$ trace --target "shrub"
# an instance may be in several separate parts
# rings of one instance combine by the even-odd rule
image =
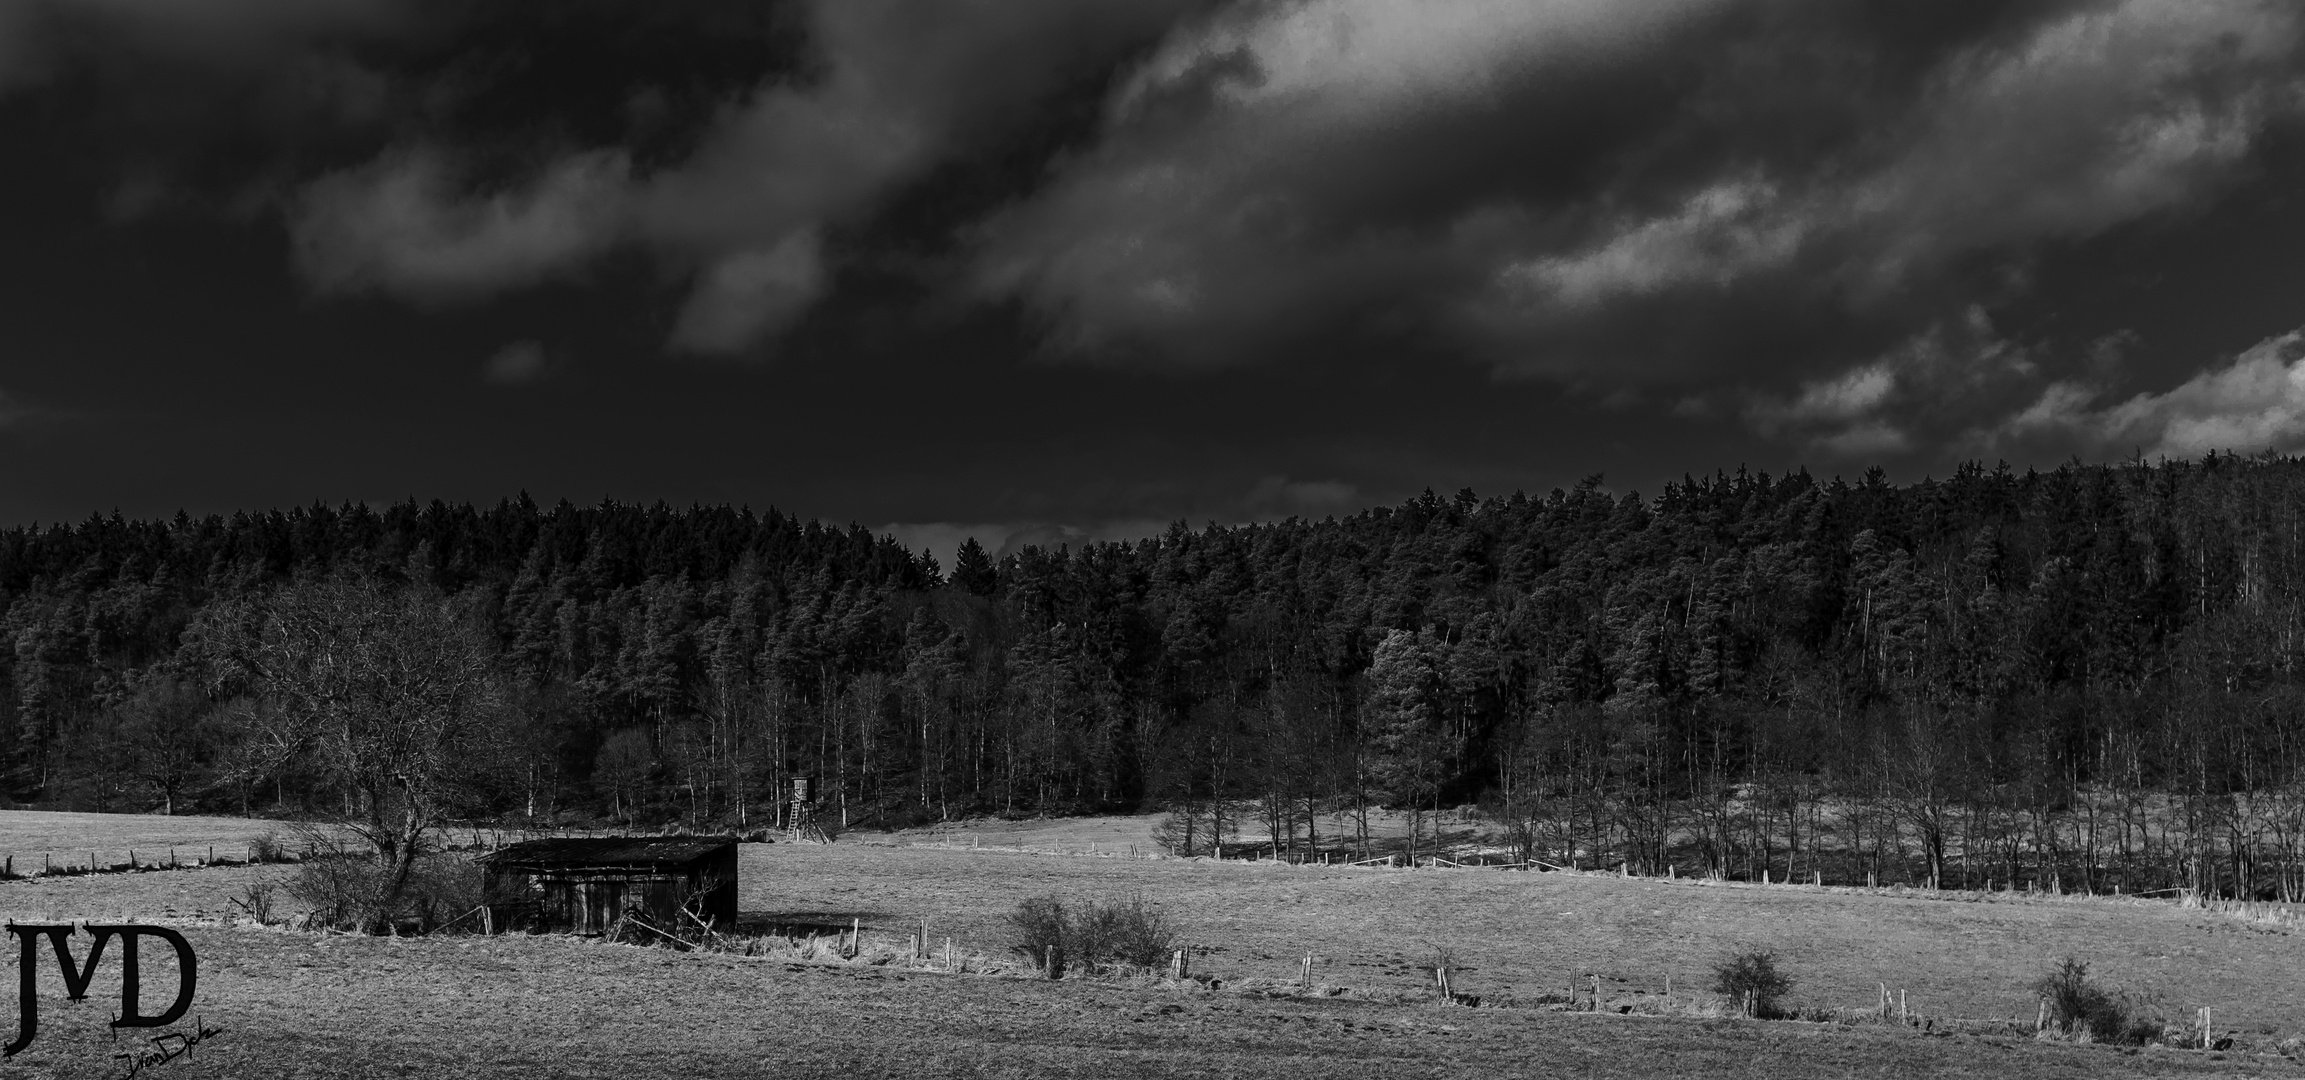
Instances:
[[[1092,902],[1070,911],[1054,897],[1034,897],[1021,902],[1010,915],[1011,950],[1037,965],[1044,962],[1050,945],[1060,948],[1067,963],[1093,968],[1119,966],[1149,969],[1163,965],[1177,948],[1178,933],[1158,908],[1138,893],[1106,901]]]
[[[250,861],[257,863],[274,863],[283,861],[283,848],[276,834],[270,831],[250,841],[249,846]]]
[[[274,903],[276,883],[270,880],[258,879],[249,883],[243,890],[241,896],[233,899],[233,903],[241,908],[260,925],[269,926],[275,924]]]
[[[464,932],[477,932],[483,928],[477,918],[465,918],[484,903],[491,902],[480,866],[461,855],[425,854],[415,862],[407,884],[389,912],[383,908],[389,885],[389,868],[372,855],[339,853],[331,857],[304,862],[287,884],[287,893],[309,909],[306,926],[363,932],[407,928],[423,935],[445,925]]]
[[[2151,1018],[2132,1015],[2133,1010],[2117,995],[2089,981],[2087,964],[2069,957],[2031,986],[2046,1005],[2049,1020],[2056,1031],[2082,1041],[2141,1044],[2161,1035],[2161,1023]]]
[[[1793,980],[1775,969],[1773,954],[1765,952],[1748,952],[1724,960],[1714,965],[1715,991],[1729,999],[1733,1007],[1742,1007],[1750,995],[1753,1016],[1765,1018],[1781,1017],[1780,999],[1792,988]]]
[[[1050,946],[1063,948],[1069,920],[1062,904],[1054,898],[1045,896],[1029,898],[1019,903],[1009,917],[1012,932],[1011,949],[1036,965],[1042,963]]]
[[[421,932],[427,933],[445,925],[462,932],[479,933],[484,925],[472,912],[483,904],[502,901],[487,894],[485,873],[478,864],[463,856],[444,854],[420,856],[413,869],[398,916],[417,921]]]
[[[364,932],[378,924],[378,906],[384,883],[380,867],[373,858],[344,857],[310,860],[301,864],[286,886],[290,896],[308,908],[307,928],[326,928]]]
[[[1165,963],[1177,948],[1177,934],[1164,915],[1139,893],[1101,903],[1091,903],[1077,918],[1074,929],[1077,939],[1067,951],[1085,963],[1098,964],[1118,963],[1141,968],[1156,968]]]

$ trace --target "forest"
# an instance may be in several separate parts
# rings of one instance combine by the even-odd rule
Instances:
[[[1165,811],[1169,846],[1203,852],[1255,817],[1293,847],[1364,847],[1370,809],[1476,815],[1503,828],[1525,858],[1653,872],[1977,887],[1988,883],[2305,898],[2305,640],[2305,459],[2217,456],[2016,471],[1976,463],[1912,484],[1745,472],[1686,478],[1649,498],[1589,480],[1539,496],[1434,495],[1329,520],[1170,528],[1157,538],[992,554],[970,540],[948,568],[881,535],[730,507],[361,504],[150,521],[111,517],[0,532],[0,779],[16,806],[95,810],[359,815],[383,785],[286,722],[342,689],[264,660],[294,651],[290,601],[374,607],[362,625],[472,644],[453,706],[479,718],[443,759],[449,818],[748,829],[777,826],[788,779],[815,776],[826,825],[891,827],[973,816]],[[420,697],[439,680],[402,670],[397,685]]]

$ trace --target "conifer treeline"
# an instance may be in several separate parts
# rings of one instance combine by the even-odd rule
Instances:
[[[2305,718],[2296,665],[2305,643],[2305,460],[2213,456],[2202,461],[2068,466],[2046,473],[1964,466],[1948,479],[1901,485],[1741,473],[1675,483],[1654,499],[1606,493],[1597,479],[1541,497],[1427,496],[1337,520],[1186,529],[1143,541],[1021,551],[996,562],[971,541],[949,572],[881,536],[726,508],[395,505],[82,525],[0,532],[0,677],[6,680],[4,777],[16,800],[105,809],[345,808],[325,774],[250,751],[263,703],[220,673],[203,632],[215,615],[297,574],[363,572],[446,594],[496,642],[508,703],[491,734],[470,812],[764,826],[789,775],[816,774],[834,821],[899,823],[983,813],[1064,813],[1249,804],[1280,832],[1336,842],[1336,814],[1376,804],[1430,810],[1479,802],[1537,858],[1750,876],[2057,882],[2072,889],[2195,887],[2248,896],[2305,896]]]

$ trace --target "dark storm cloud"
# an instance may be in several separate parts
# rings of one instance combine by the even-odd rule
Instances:
[[[0,11],[0,83],[29,83],[52,78],[73,64],[134,54],[145,61],[173,61],[239,69],[257,68],[331,38],[403,31],[414,5],[406,0],[212,0],[202,3],[181,3],[170,0],[17,0]]]
[[[1125,362],[1229,364],[1345,324],[1357,333],[1439,339],[1503,371],[1562,379],[1703,384],[1818,366],[1819,356],[1733,356],[1691,347],[1688,323],[1715,322],[1737,343],[1757,309],[1783,315],[1820,304],[1917,335],[1989,297],[1953,271],[1970,255],[2020,264],[2028,244],[2091,233],[2212,196],[2242,163],[2267,117],[2294,109],[2298,15],[2286,6],[2237,0],[1933,5],[1919,13],[1716,0],[1397,3],[1382,1],[1078,4],[1063,0],[933,5],[847,0],[788,5],[776,21],[800,43],[722,94],[667,103],[656,85],[610,68],[561,78],[609,99],[544,135],[509,170],[474,145],[468,121],[492,97],[520,98],[518,64],[473,57],[503,29],[443,7],[385,0],[245,0],[195,9],[149,0],[107,0],[16,17],[35,40],[113,35],[142,48],[253,62],[348,41],[421,37],[431,45],[366,51],[364,64],[398,98],[392,139],[367,158],[300,179],[284,203],[301,272],[321,292],[382,292],[426,303],[483,298],[574,273],[622,245],[654,250],[689,284],[668,344],[683,351],[738,352],[791,325],[836,286],[839,242],[942,163],[1027,123],[1073,70],[1111,65],[1159,44],[1114,73],[1094,144],[1058,152],[1043,177],[989,218],[941,222],[972,237],[973,288],[1038,310],[1059,352]],[[643,161],[639,117],[682,111],[694,136],[674,160]]]
[[[2216,198],[2244,170],[2260,130],[2298,107],[2298,11],[2284,4],[2144,1],[2005,9],[1945,4],[1923,25],[1866,15],[1852,5],[1469,3],[1432,6],[1343,1],[1238,6],[1175,34],[1114,93],[1100,142],[991,224],[979,273],[987,291],[1024,298],[1077,351],[1182,364],[1239,363],[1342,320],[1355,333],[1439,333],[1498,370],[1583,384],[1679,386],[1750,416],[1760,428],[1854,456],[1904,450],[1937,404],[1976,405],[1978,384],[2031,375],[2025,351],[1993,337],[1980,305],[2008,299],[2035,244],[2078,238]],[[1759,320],[1846,326],[1770,349]]]
[[[1154,2],[1096,5],[1046,0],[919,5],[873,0],[825,0],[795,9],[810,42],[797,71],[765,72],[759,84],[717,106],[693,154],[650,173],[638,169],[623,145],[574,148],[509,190],[474,191],[457,176],[454,155],[419,135],[363,165],[326,176],[304,189],[290,215],[303,271],[323,291],[379,290],[421,300],[480,296],[573,271],[611,247],[631,245],[652,249],[692,279],[668,341],[675,349],[706,353],[739,352],[786,328],[825,295],[832,275],[828,235],[861,225],[899,189],[978,141],[998,137],[1030,116],[1073,66],[1104,60],[1149,38],[1187,4]]]
[[[18,228],[19,250],[70,262],[103,237],[158,237],[119,264],[89,263],[72,303],[103,312],[121,265],[203,267],[219,237],[263,256],[224,276],[241,298],[184,310],[258,322],[235,341],[256,392],[286,401],[318,357],[428,371],[533,424],[522,450],[550,462],[562,410],[612,416],[644,383],[705,397],[735,431],[754,402],[777,413],[778,465],[825,491],[913,491],[917,509],[862,510],[932,545],[1141,533],[1172,517],[1313,516],[1459,482],[1509,487],[1548,470],[1678,473],[1748,456],[1938,467],[1955,455],[2288,448],[2305,436],[2292,301],[2268,284],[2211,333],[2245,280],[2279,281],[2285,192],[2304,170],[2303,9],[2251,0],[1860,4],[1586,0],[1024,0],[465,4],[434,0],[25,0],[0,7],[0,119],[67,146],[56,184],[90,188],[82,234]],[[615,462],[633,477],[687,475],[695,426],[672,425]],[[787,466],[888,414],[886,457]],[[106,324],[118,379],[160,369],[153,340]],[[87,405],[65,374],[0,369],[25,399]],[[2182,239],[2195,226],[2257,251],[2255,264]],[[700,368],[655,363],[665,353],[775,362]],[[2203,281],[2189,303],[2153,299],[2162,277]],[[443,391],[410,373],[401,406]],[[81,348],[65,325],[45,347]]]

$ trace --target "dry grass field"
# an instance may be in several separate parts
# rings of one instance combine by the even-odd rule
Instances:
[[[0,858],[12,858],[17,874],[37,872],[45,859],[56,868],[85,869],[93,858],[106,867],[128,863],[131,853],[138,865],[166,864],[172,850],[181,863],[206,859],[211,849],[219,859],[248,859],[250,842],[269,833],[285,841],[290,839],[287,823],[259,819],[197,816],[161,816],[31,811],[0,811]]]
[[[1318,868],[892,845],[853,835],[834,845],[746,845],[740,906],[749,920],[806,928],[863,923],[867,943],[896,943],[927,918],[931,939],[997,957],[1005,913],[1021,898],[1045,893],[1077,901],[1139,891],[1187,929],[1218,989],[1157,982],[1043,981],[770,956],[682,953],[556,937],[371,939],[232,926],[230,898],[255,877],[293,874],[294,867],[241,867],[0,882],[0,912],[17,921],[130,918],[186,926],[202,960],[198,1013],[223,1035],[144,1076],[1461,1076],[1954,1076],[2305,1075],[2305,1068],[2264,1052],[2305,1026],[2296,994],[2305,939],[2277,927],[2155,903],[2011,898],[1947,899],[1789,887],[1722,886],[1545,873]],[[1566,1013],[1537,1005],[1590,973],[1601,976],[1604,1005],[1640,1004],[1671,976],[1682,995],[1715,956],[1771,948],[1796,981],[1792,1004],[1866,1009],[1885,981],[1929,1018],[2032,1017],[2027,983],[2058,956],[2078,955],[2109,983],[2158,999],[2179,1018],[2207,1004],[2239,1040],[2229,1054],[2064,1045],[2005,1034],[1929,1034],[1889,1026]],[[117,1005],[118,967],[108,958],[86,1004],[68,1005],[51,960],[43,962],[43,1034],[0,1075],[121,1076],[125,1072],[102,1025]],[[1459,953],[1458,991],[1483,996],[1482,1008],[1453,1008],[1418,1000],[1428,979],[1417,966],[1434,944]],[[1315,981],[1351,992],[1329,998],[1280,992],[1307,951],[1316,955]],[[165,951],[147,949],[147,999],[166,996]],[[144,847],[133,821],[163,833],[176,823],[151,817],[113,821],[110,834]],[[1067,828],[1085,837],[1114,823],[1050,823],[1040,839]],[[53,815],[0,814],[0,849],[14,840],[13,821]]]

